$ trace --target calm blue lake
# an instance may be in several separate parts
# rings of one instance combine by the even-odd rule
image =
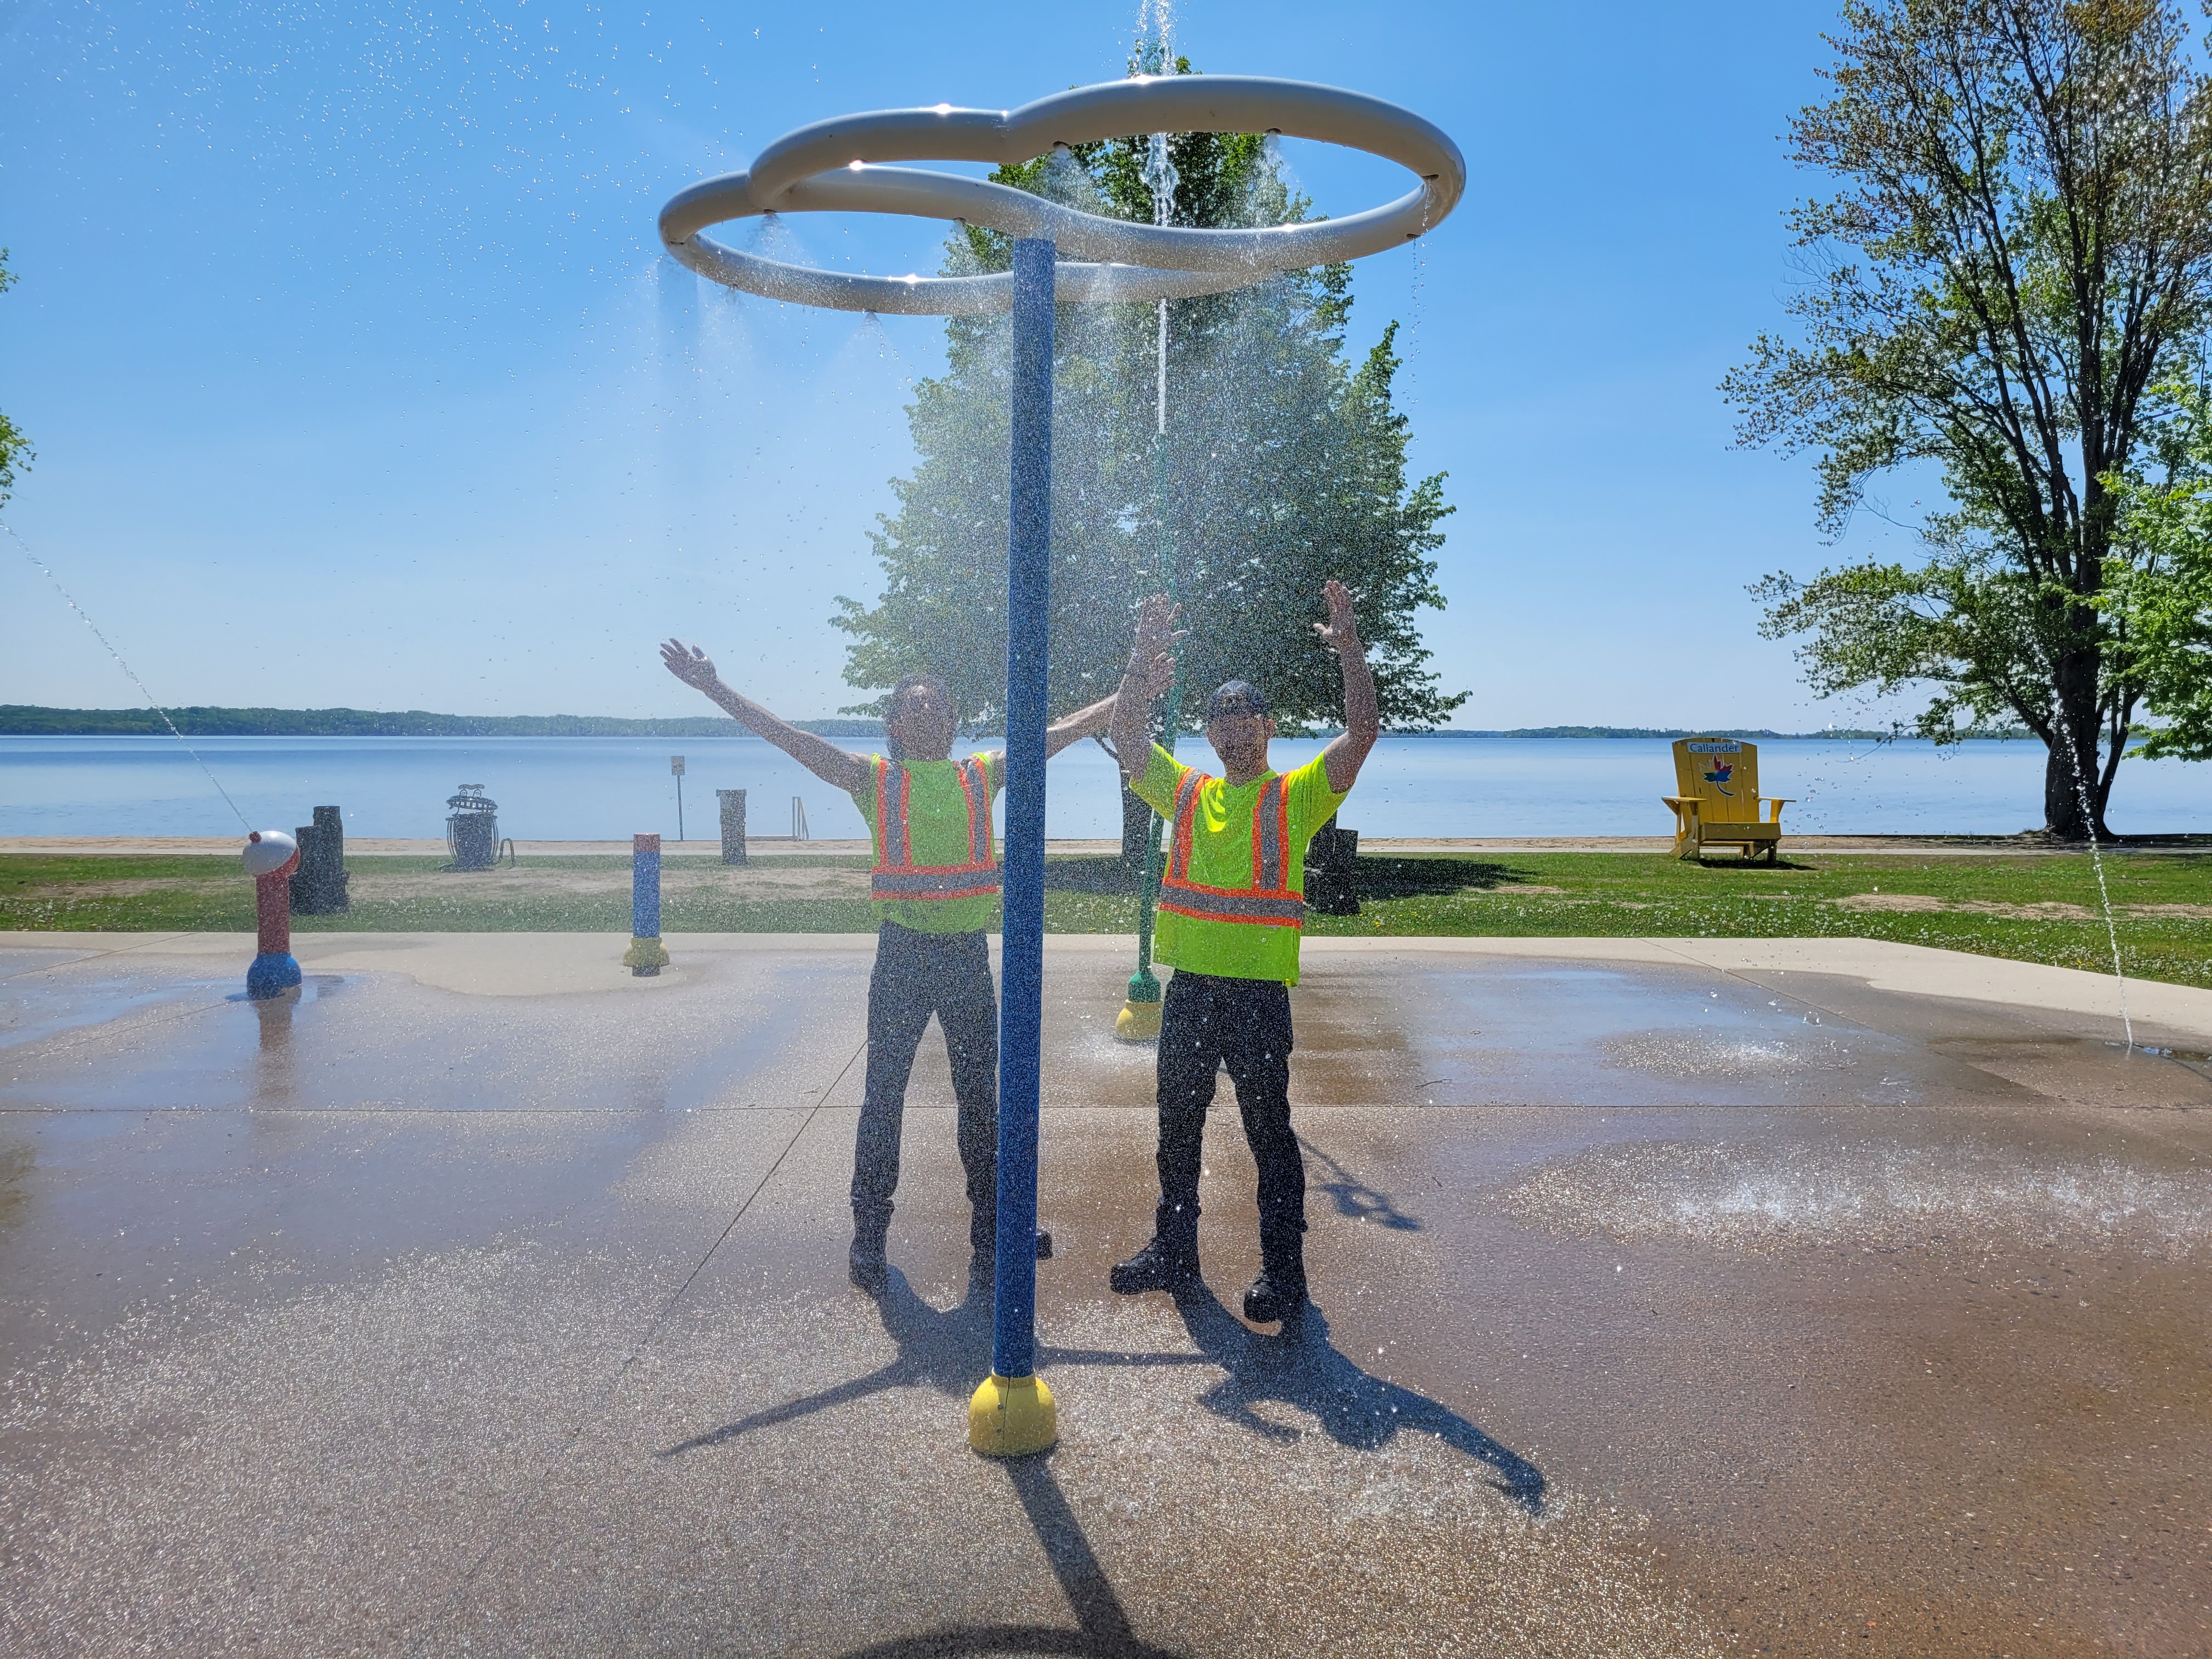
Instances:
[[[771,746],[750,737],[708,739],[246,738],[194,739],[194,747],[256,826],[289,828],[305,822],[315,804],[340,805],[349,835],[442,837],[447,799],[460,783],[481,783],[498,805],[501,833],[523,841],[614,839],[641,830],[677,834],[678,811],[669,756],[685,754],[684,829],[696,840],[716,836],[714,789],[744,787],[754,834],[788,834],[792,797],[799,797],[816,839],[864,835],[858,811]],[[1658,799],[1673,790],[1669,746],[1662,740],[1388,738],[1377,745],[1342,821],[1371,836],[1529,836],[1668,833],[1672,817]],[[1761,792],[1796,798],[1783,821],[1802,832],[2010,833],[2039,823],[2043,749],[2032,742],[1976,742],[1943,751],[1925,744],[1789,740],[1760,745]],[[0,836],[229,835],[239,826],[191,757],[172,738],[0,737]],[[2212,766],[2124,761],[2110,817],[2122,833],[2212,831]],[[1118,834],[1113,763],[1087,743],[1054,760],[1050,776],[1048,833],[1057,838]],[[1317,742],[1282,742],[1274,751],[1278,766],[1293,765],[1318,751]],[[1185,739],[1183,757],[1212,764],[1201,740]]]

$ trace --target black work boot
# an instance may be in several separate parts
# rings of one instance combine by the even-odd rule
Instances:
[[[855,1212],[855,1235],[849,1252],[849,1272],[853,1284],[872,1296],[881,1296],[888,1289],[888,1267],[884,1249],[890,1219],[888,1213],[879,1217]]]
[[[1160,1206],[1157,1216],[1154,1238],[1133,1257],[1114,1266],[1109,1277],[1112,1290],[1121,1294],[1135,1294],[1155,1290],[1181,1291],[1196,1284],[1200,1275],[1195,1237],[1196,1211]]]
[[[1302,1239],[1294,1233],[1287,1240],[1263,1241],[1263,1267],[1259,1275],[1243,1294],[1243,1307],[1245,1319],[1255,1323],[1291,1322],[1302,1317],[1308,1303],[1308,1286],[1303,1263]]]

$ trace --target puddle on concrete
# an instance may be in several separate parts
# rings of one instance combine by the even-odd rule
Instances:
[[[243,996],[242,975],[215,980],[136,969],[130,975],[62,970],[40,975],[26,999],[32,1013],[0,1079],[0,1109],[143,1111],[150,1108],[222,1109],[684,1112],[755,1103],[740,1083],[766,1054],[819,1041],[824,1027],[839,1028],[839,1056],[850,1056],[860,1036],[865,978],[831,957],[802,965],[722,963],[645,1005],[619,991],[493,1000],[442,991],[393,974],[311,975],[295,994],[259,1001]]]
[[[1670,1239],[1741,1247],[1856,1244],[1889,1249],[1960,1243],[2004,1234],[2013,1240],[2059,1246],[2115,1245],[2172,1260],[2212,1246],[2212,1171],[2157,1170],[2108,1158],[2052,1163],[1969,1137],[1932,1147],[1891,1140],[1780,1147],[1753,1142],[1655,1142],[1596,1148],[1547,1163],[1498,1194],[1504,1212],[1555,1231],[1633,1239]]]
[[[142,1018],[151,1012],[184,1012],[213,1004],[234,988],[235,978],[164,979],[141,973],[70,981],[44,975],[0,982],[0,1049],[41,1042],[70,1031]]]

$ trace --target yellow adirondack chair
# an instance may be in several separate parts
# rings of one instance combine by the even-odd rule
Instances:
[[[1791,798],[1762,799],[1759,794],[1756,744],[1735,739],[1701,738],[1677,740],[1673,746],[1679,794],[1662,799],[1676,814],[1677,826],[1674,853],[1680,859],[1700,858],[1706,844],[1736,845],[1746,860],[1764,851],[1770,864],[1778,860],[1781,809]]]

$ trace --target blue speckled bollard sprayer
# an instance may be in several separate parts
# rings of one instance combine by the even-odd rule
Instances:
[[[1051,446],[1056,249],[1049,239],[1025,238],[1013,243],[1006,771],[993,1376],[979,1388],[970,1406],[970,1445],[992,1455],[1017,1455],[1046,1450],[1056,1438],[1055,1411],[1049,1390],[1035,1375],[1035,1306],[1041,1047]]]
[[[623,959],[635,977],[656,976],[670,959],[661,942],[660,895],[661,837],[657,834],[635,833],[633,839],[633,939]]]

